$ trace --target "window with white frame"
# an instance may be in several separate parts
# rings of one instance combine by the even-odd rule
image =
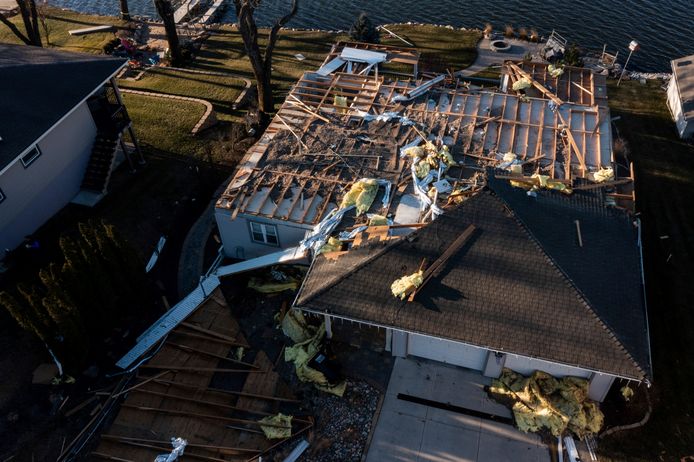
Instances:
[[[250,222],[250,228],[252,240],[257,243],[275,246],[279,245],[277,230],[276,226],[268,224],[254,222]]]
[[[23,156],[21,157],[21,161],[23,165],[25,168],[29,166],[32,163],[41,155],[41,151],[37,144],[32,149]]]

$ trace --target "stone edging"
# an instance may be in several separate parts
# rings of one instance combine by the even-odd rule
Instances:
[[[204,105],[206,109],[203,115],[191,131],[191,134],[196,135],[203,129],[215,123],[216,121],[212,104],[208,101],[202,99],[169,94],[129,89],[125,88],[120,88],[120,93],[127,93],[131,94],[183,101],[195,102]]]
[[[244,89],[242,90],[240,94],[235,100],[233,104],[235,107],[239,106],[252,86],[253,84],[251,80],[245,77],[238,74],[232,73],[213,71],[208,71],[175,67],[163,67],[160,69],[168,69],[186,73],[205,75],[228,77],[239,79],[244,81],[245,85]]]

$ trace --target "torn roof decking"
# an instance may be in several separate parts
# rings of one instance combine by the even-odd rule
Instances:
[[[382,127],[377,135],[357,127],[331,124],[330,131],[335,143],[327,143],[320,134],[326,125],[307,111],[307,107],[319,114],[350,119],[351,115],[370,111],[380,88],[381,81],[376,78],[337,73],[331,77],[323,77],[313,73],[306,73],[291,90],[286,100],[261,139],[247,154],[230,185],[217,203],[217,207],[231,210],[234,217],[239,213],[280,219],[302,224],[316,224],[339,202],[345,188],[361,177],[386,178],[396,183],[402,178],[404,163],[398,160],[397,146],[403,144],[410,131],[397,123]],[[335,104],[335,96],[346,99],[346,106]]]
[[[529,74],[532,78],[555,94],[561,100],[565,102],[588,106],[597,106],[601,108],[607,108],[606,76],[595,73],[587,68],[564,66],[562,74],[558,77],[552,77],[548,69],[549,65],[545,63],[533,62],[521,62],[516,65]],[[504,75],[517,76],[511,67],[513,63],[508,62],[501,68]],[[529,89],[527,92],[529,96],[545,98],[548,97],[535,89]]]
[[[272,362],[263,351],[246,353],[243,360],[254,367],[222,359],[232,356],[236,347],[233,343],[244,345],[246,341],[220,290],[216,289],[200,307],[170,333],[161,349],[141,368],[137,387],[128,393],[113,423],[102,432],[100,441],[95,453],[114,457],[127,461],[154,460],[157,454],[169,453],[171,449],[170,438],[181,437],[188,441],[184,459],[241,461],[249,459],[274,444],[259,433],[259,426],[247,421],[256,421],[279,410],[279,402],[292,398],[274,370]],[[215,373],[214,369],[233,369],[262,371],[245,373]],[[241,396],[238,392],[265,396],[269,398]],[[299,423],[294,426],[297,432],[305,424]]]
[[[311,139],[311,131],[322,124],[338,131],[351,124],[363,127],[373,123],[360,122],[364,113],[375,115],[394,112],[418,122],[431,139],[438,138],[449,147],[456,160],[467,165],[495,165],[509,151],[525,162],[527,168],[557,179],[585,177],[602,168],[613,167],[618,176],[633,178],[630,170],[619,171],[614,163],[609,112],[603,100],[591,99],[588,106],[585,91],[571,88],[574,82],[595,94],[606,92],[604,82],[589,71],[570,68],[565,71],[567,86],[551,86],[560,95],[579,99],[556,107],[550,99],[494,91],[470,89],[456,81],[447,81],[410,102],[393,102],[392,97],[406,93],[424,82],[420,79],[384,80],[383,76],[358,75],[338,72],[325,76],[306,72],[290,91],[287,98],[260,141],[248,151],[232,181],[217,203],[217,208],[232,210],[232,217],[245,213],[310,225],[318,223],[340,200],[347,186],[368,172],[371,177],[387,178],[384,165],[372,171],[348,168],[338,155],[368,157],[373,155],[374,146],[343,143],[322,149],[324,163],[317,164],[315,155],[280,171],[266,158],[275,143],[287,142],[275,137],[280,132],[301,138],[303,143]],[[418,134],[412,128],[395,123],[390,124],[394,129],[383,130],[374,140],[382,144],[400,147],[412,141]],[[618,205],[633,208],[633,187],[620,184],[615,197]],[[397,148],[386,163],[395,166],[395,173],[402,173],[407,161],[397,161]],[[524,71],[545,75],[547,65],[529,65]],[[335,45],[326,62],[339,54],[346,44]],[[461,179],[468,174],[459,169],[451,175]],[[295,151],[286,154],[292,158],[302,151],[297,142]],[[406,190],[398,188],[395,199]],[[322,117],[330,117],[330,122],[320,121]]]
[[[583,175],[588,172],[611,166],[612,156],[609,117],[601,117],[596,108],[569,104],[563,105],[553,112],[548,100],[536,98],[523,99],[518,96],[494,91],[440,88],[430,91],[426,97],[418,99],[406,108],[390,101],[390,95],[401,92],[402,82],[381,85],[381,98],[373,105],[378,112],[404,110],[408,118],[422,123],[434,135],[443,139],[444,144],[450,145],[452,153],[493,159],[495,155],[512,152],[524,160],[536,159],[544,173],[556,179]],[[563,136],[562,118],[567,124],[579,150],[575,150]],[[572,171],[569,176],[564,152],[570,152]]]

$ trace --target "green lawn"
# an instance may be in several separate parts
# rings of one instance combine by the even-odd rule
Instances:
[[[123,26],[127,23],[114,17],[87,15],[54,8],[47,8],[46,13],[49,32],[50,46],[72,51],[83,52],[99,54],[103,52],[101,47],[114,37],[112,32],[97,33],[78,36],[70,36],[67,31],[101,25]],[[21,40],[17,37],[4,25],[0,24],[0,42],[22,44]],[[22,33],[26,32],[19,14],[10,19]],[[46,39],[43,29],[41,29],[42,41],[46,46]]]
[[[694,344],[691,330],[694,325],[694,311],[691,306],[694,293],[692,278],[694,269],[694,147],[679,140],[665,102],[665,94],[659,81],[650,81],[645,85],[632,81],[623,82],[619,88],[610,80],[608,92],[613,117],[622,117],[615,124],[620,134],[627,140],[635,167],[637,208],[641,215],[644,237],[644,259],[654,373],[652,399],[654,407],[650,421],[642,428],[613,435],[601,442],[601,450],[614,460],[678,461],[685,456],[694,455],[694,396],[691,392],[694,381]]]
[[[203,154],[205,146],[208,142],[198,137],[193,136],[190,132],[204,113],[205,107],[199,103],[172,100],[140,95],[135,95],[124,93],[123,98],[138,138],[142,144],[151,146],[159,150],[178,155],[195,157]]]
[[[200,98],[211,101],[220,120],[229,120],[235,111],[230,108],[246,84],[241,80],[230,77],[196,74],[176,71],[164,68],[155,68],[147,71],[141,79],[136,81],[122,79],[118,81],[120,87]]]
[[[389,30],[413,44],[421,52],[420,70],[442,72],[446,70],[456,71],[470,66],[477,56],[476,45],[482,37],[481,31],[451,29],[432,25],[399,25],[395,26],[388,26]],[[405,43],[381,30],[381,39],[382,43],[390,46],[407,47]]]

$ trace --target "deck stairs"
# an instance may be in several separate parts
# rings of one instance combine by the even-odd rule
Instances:
[[[98,131],[93,146],[89,162],[87,166],[81,187],[82,190],[92,191],[101,194],[107,194],[108,186],[115,164],[117,147],[120,141],[122,134],[115,134]]]

